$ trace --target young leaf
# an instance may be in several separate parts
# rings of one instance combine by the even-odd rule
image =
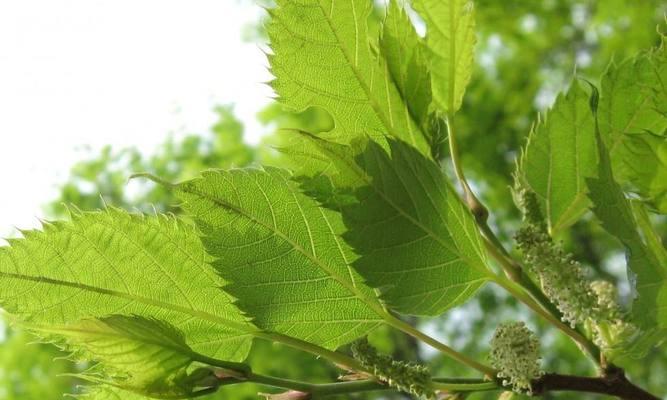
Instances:
[[[286,171],[272,168],[266,170],[244,169],[205,172],[202,177],[179,185],[177,194],[186,203],[182,206],[195,220],[203,235],[203,241],[210,254],[216,258],[214,265],[228,283],[223,289],[238,299],[237,304],[260,328],[285,334],[332,349],[366,334],[382,322],[384,311],[372,289],[368,288],[350,265],[356,257],[340,236],[344,228],[340,215],[330,210],[321,208],[318,203],[301,193]]]
[[[538,121],[531,132],[521,157],[517,177],[537,195],[546,217],[550,233],[554,235],[574,223],[587,209],[589,201],[586,195],[586,185],[584,179],[595,175],[596,167],[596,157],[594,127],[594,117],[589,106],[589,95],[574,81],[567,93],[558,97],[553,107],[542,121]]]
[[[659,259],[664,259],[664,255],[658,258],[651,247],[647,246],[639,232],[638,227],[631,204],[614,178],[609,154],[600,134],[597,134],[597,145],[599,156],[598,178],[588,178],[586,182],[590,192],[589,196],[593,203],[593,211],[606,230],[620,240],[627,249],[628,265],[632,273],[636,274],[636,293],[637,297],[634,301],[632,310],[633,320],[639,327],[649,330],[656,327],[667,329],[667,272],[665,265],[659,263]]]
[[[164,398],[185,398],[194,395],[198,392],[215,386],[217,382],[211,369],[189,369],[200,357],[186,343],[182,332],[163,322],[153,319],[114,315],[100,319],[86,319],[69,325],[43,328],[39,327],[32,327],[37,333],[64,338],[63,348],[74,352],[75,356],[84,360],[91,360],[99,363],[92,369],[97,373],[81,375],[83,379],[106,384],[151,397]]]
[[[338,171],[335,175],[337,185],[346,185],[356,191],[357,203],[342,209],[349,232],[344,237],[361,257],[353,264],[370,285],[381,290],[383,299],[393,309],[403,313],[419,315],[437,315],[469,298],[490,277],[482,244],[474,219],[437,165],[404,143],[389,139],[390,154],[373,141],[359,142],[352,146],[334,144],[310,135],[302,135],[318,148],[321,155],[327,155]]]
[[[140,316],[157,318],[173,325],[185,334],[189,345],[202,354],[223,359],[237,361],[245,358],[251,343],[250,333],[257,329],[248,323],[219,287],[224,283],[210,266],[208,257],[194,228],[169,217],[145,217],[111,209],[104,212],[74,214],[71,222],[58,222],[44,225],[44,232],[34,231],[24,232],[25,239],[10,241],[11,247],[0,249],[0,303],[6,311],[29,323],[43,325],[65,325],[86,318],[98,318],[113,314],[135,314]]]
[[[470,80],[473,66],[475,39],[474,3],[470,0],[415,0],[413,4],[416,11],[424,18],[427,28],[426,42],[429,50],[433,97],[435,104],[446,113],[453,114],[460,108],[465,89]]]
[[[332,115],[336,125],[329,138],[344,143],[362,135],[372,135],[380,140],[385,133],[401,138],[428,154],[429,148],[423,133],[409,112],[408,108],[388,71],[387,63],[371,51],[368,34],[367,20],[374,4],[369,0],[348,0],[344,1],[326,0],[278,0],[276,9],[271,10],[272,19],[267,29],[274,55],[269,56],[272,71],[276,78],[272,84],[283,103],[297,110],[302,110],[314,106],[322,107]]]
[[[413,119],[418,125],[423,127],[428,115],[431,98],[430,76],[426,64],[425,49],[404,9],[398,4],[398,0],[391,0],[388,6],[386,18],[383,24],[382,36],[379,43],[382,54],[386,60],[389,72]]]

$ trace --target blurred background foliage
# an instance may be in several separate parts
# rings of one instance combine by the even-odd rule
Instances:
[[[620,61],[658,44],[658,30],[664,31],[667,2],[660,0],[535,0],[477,0],[478,49],[476,69],[456,121],[464,165],[479,195],[492,211],[492,223],[503,222],[498,232],[511,248],[511,237],[520,220],[510,194],[515,159],[538,112],[545,110],[575,74],[596,83],[611,60]],[[218,120],[208,132],[190,134],[184,137],[170,137],[150,155],[131,148],[123,149],[104,148],[89,159],[76,163],[67,182],[61,186],[60,197],[45,205],[51,218],[66,218],[68,206],[90,211],[107,205],[145,212],[179,212],[178,206],[168,190],[145,180],[127,180],[132,173],[149,172],[170,181],[187,180],[207,168],[242,167],[261,163],[289,167],[289,161],[274,149],[284,143],[280,128],[299,128],[315,132],[330,129],[332,121],[323,110],[313,109],[295,115],[274,102],[256,116],[271,132],[258,147],[244,143],[244,124],[235,117],[231,104],[216,108]],[[577,374],[592,374],[591,367],[570,341],[537,320],[512,299],[488,286],[475,299],[430,322],[411,321],[467,354],[482,360],[486,358],[487,346],[495,326],[501,321],[524,319],[543,339],[544,369]],[[75,379],[57,375],[78,370],[82,367],[54,358],[61,356],[55,348],[45,345],[28,345],[31,339],[20,331],[8,329],[0,347],[0,399],[54,399],[77,390]],[[617,283],[626,302],[630,295],[621,248],[587,217],[559,239],[588,267],[591,277],[601,277]],[[338,372],[326,363],[286,348],[257,340],[248,362],[259,372],[323,382],[336,379]],[[403,359],[428,362],[436,376],[463,376],[470,373],[402,335],[381,328],[369,339],[382,351]],[[666,396],[667,356],[664,348],[651,351],[643,360],[626,360],[624,364],[634,381],[657,394]],[[251,385],[239,385],[221,390],[210,398],[255,399],[257,392],[269,390]],[[262,22],[240,32],[247,40],[265,43]],[[378,27],[382,17],[382,5],[372,17]],[[354,398],[380,398],[377,394],[363,394]],[[498,394],[484,394],[469,398],[495,398]],[[663,233],[666,221],[658,219]],[[567,393],[552,398],[572,398]],[[383,395],[387,399],[404,397]],[[271,1],[259,1],[269,7]]]

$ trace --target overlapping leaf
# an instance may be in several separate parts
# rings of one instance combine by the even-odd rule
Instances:
[[[335,144],[307,134],[302,134],[319,152],[318,157],[328,157],[337,170],[332,176],[337,186],[354,190],[357,198],[356,204],[344,206],[343,211],[348,231],[344,237],[361,257],[353,264],[370,285],[382,291],[382,297],[392,309],[405,313],[419,315],[436,315],[468,299],[491,276],[486,267],[486,258],[475,221],[437,165],[403,142],[389,139],[390,154],[373,141],[365,141],[349,146]]]
[[[667,107],[664,102],[667,98],[667,50],[664,45],[653,51],[633,58],[619,64],[611,64],[601,80],[601,94],[599,110],[600,131],[606,143],[613,162],[626,136],[644,132],[663,133],[667,127]]]
[[[43,335],[55,336],[65,349],[86,360],[92,360],[98,363],[91,373],[81,375],[84,379],[112,386],[151,397],[166,398],[184,398],[192,396],[203,390],[215,387],[217,381],[212,370],[205,368],[194,369],[195,364],[201,357],[186,344],[183,333],[163,322],[147,318],[114,315],[100,319],[86,319],[69,325],[50,327],[32,327],[36,332]]]
[[[667,328],[667,269],[665,264],[660,262],[666,259],[664,255],[656,254],[656,250],[665,251],[660,247],[648,246],[638,229],[638,225],[630,201],[626,198],[620,185],[615,181],[610,158],[605,144],[598,133],[597,146],[599,150],[599,159],[598,176],[594,178],[588,178],[586,182],[590,190],[589,196],[593,203],[593,211],[607,231],[621,241],[627,250],[628,265],[631,271],[636,277],[636,299],[634,300],[632,313],[634,322],[644,329]]]
[[[330,348],[335,348],[367,333],[382,322],[384,311],[373,290],[366,286],[351,264],[356,257],[340,236],[344,229],[341,216],[337,213],[320,207],[318,203],[301,193],[286,171],[271,168],[266,170],[248,169],[205,172],[202,178],[180,184],[177,193],[183,201],[185,210],[194,217],[203,234],[203,240],[210,254],[216,258],[214,264],[228,283],[224,289],[238,299],[237,305],[250,316],[259,327],[288,335]]]
[[[362,135],[371,135],[379,139],[385,134],[401,138],[428,154],[428,144],[419,126],[415,122],[392,77],[386,62],[371,51],[368,34],[367,20],[373,6],[371,0],[278,0],[276,9],[271,10],[271,21],[267,29],[274,54],[269,57],[272,71],[276,78],[272,84],[283,103],[297,110],[301,110],[314,106],[322,107],[332,115],[336,125],[329,138],[344,143]]]
[[[380,48],[388,67],[390,75],[405,102],[414,121],[422,127],[426,121],[431,101],[430,75],[427,66],[426,50],[422,43],[404,9],[398,4],[398,0],[392,0],[388,6],[386,18],[383,24],[382,36],[380,40]]]
[[[223,282],[208,263],[208,257],[194,229],[169,217],[143,217],[112,209],[105,212],[75,214],[70,222],[45,223],[43,232],[36,231],[24,232],[25,239],[9,241],[12,247],[0,249],[0,303],[5,310],[30,323],[44,325],[64,325],[86,318],[98,318],[113,314],[132,314],[160,319],[173,325],[185,334],[189,346],[203,354],[229,360],[240,360],[245,358],[251,343],[249,334],[256,329],[249,324],[219,287]]]
[[[664,43],[660,47],[619,64],[611,64],[601,80],[602,92],[599,115],[601,133],[609,149],[614,171],[619,182],[630,185],[656,209],[662,213],[667,213],[667,169],[665,165],[667,161],[667,96],[667,50]]]
[[[474,5],[472,0],[414,0],[413,4],[415,9],[425,20],[427,27],[426,41],[430,52],[430,69],[432,77],[432,88],[434,101],[439,108],[446,113],[454,114],[460,107],[466,87],[470,80],[473,66],[474,48],[476,42],[475,33]]]
[[[589,204],[586,192],[585,178],[595,176],[597,159],[595,150],[594,117],[589,105],[589,95],[574,81],[567,93],[559,96],[546,117],[535,125],[530,135],[521,158],[517,178],[536,193],[547,220],[550,232],[554,234],[566,228],[576,221],[586,210]]]

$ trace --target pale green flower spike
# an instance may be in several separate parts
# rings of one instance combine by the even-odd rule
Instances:
[[[525,189],[517,189],[518,202],[524,214],[524,226],[517,233],[515,237],[518,247],[523,254],[524,262],[529,271],[539,279],[543,292],[557,307],[563,315],[562,319],[573,327],[579,323],[584,323],[589,318],[600,320],[606,317],[595,291],[589,283],[580,264],[558,244],[553,242],[542,219],[535,193]]]
[[[527,328],[523,322],[508,322],[498,326],[491,341],[490,362],[498,371],[497,376],[503,380],[503,385],[512,387],[513,391],[532,393],[531,381],[540,377],[543,373],[540,368],[539,342],[535,334]]]
[[[389,356],[378,354],[377,350],[364,338],[354,342],[351,348],[354,358],[358,360],[364,367],[370,369],[374,375],[380,380],[401,391],[412,394],[418,398],[430,400],[436,399],[436,392],[430,387],[431,381],[431,375],[427,367],[417,364],[394,360]]]
[[[636,339],[639,332],[638,328],[634,325],[624,320],[622,310],[617,301],[617,291],[615,286],[611,282],[599,280],[591,283],[591,289],[597,294],[600,313],[604,318],[597,320],[590,319],[585,326],[594,343],[600,348],[609,361],[613,361],[618,355],[622,354],[622,349],[624,345],[631,342]]]
[[[605,315],[608,320],[620,318],[621,310],[617,300],[617,291],[615,285],[610,282],[602,280],[598,280],[591,282],[590,286],[592,290],[597,296],[598,305],[600,310],[600,313]]]

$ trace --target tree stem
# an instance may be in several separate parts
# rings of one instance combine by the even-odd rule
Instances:
[[[617,368],[609,371],[605,376],[599,377],[584,377],[568,375],[552,374],[546,374],[533,382],[532,386],[534,395],[541,395],[548,392],[559,391],[568,391],[594,393],[612,395],[624,400],[659,400],[659,398],[635,385],[628,380],[622,370]]]

